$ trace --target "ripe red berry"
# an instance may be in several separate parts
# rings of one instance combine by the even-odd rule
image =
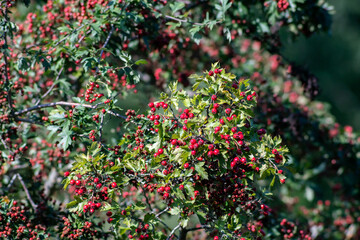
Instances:
[[[285,179],[280,179],[281,184],[284,184],[285,183]]]
[[[116,188],[117,187],[117,183],[116,182],[112,182],[111,185],[112,188]]]
[[[189,168],[189,163],[185,163],[184,166],[185,169]]]
[[[214,72],[213,71],[209,71],[208,75],[211,76],[215,75],[214,74]]]
[[[180,190],[184,190],[184,185],[180,185],[179,188]]]
[[[217,113],[217,109],[215,108],[213,108],[212,111],[213,114],[216,114]]]
[[[73,179],[71,180],[70,181],[70,185],[74,185],[76,181]]]
[[[79,180],[78,180],[74,183],[78,186],[82,185],[81,184],[81,181]]]
[[[219,69],[215,69],[214,72],[216,74],[218,74],[223,70]]]
[[[158,148],[158,153],[159,155],[163,154],[164,151],[161,147],[159,150]]]
[[[97,183],[95,184],[99,183],[99,178],[94,178],[94,183]]]
[[[68,177],[70,174],[67,170],[64,174],[65,177]]]
[[[225,111],[226,114],[230,114],[231,113],[231,109],[229,108],[228,107]]]
[[[216,95],[212,95],[211,99],[214,101],[218,98],[217,97]]]

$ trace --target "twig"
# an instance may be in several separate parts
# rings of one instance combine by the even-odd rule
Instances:
[[[61,74],[64,68],[65,67],[62,67],[57,76],[53,84],[52,85],[45,94],[41,96],[37,102],[34,104],[37,105],[40,103],[41,99],[44,99],[52,90],[55,86],[60,77]]]
[[[99,135],[99,141],[101,144],[102,141],[103,127],[104,118],[104,114],[101,114],[100,120]]]
[[[68,37],[70,37],[71,34],[70,33],[54,45],[54,47],[58,46],[61,42],[65,41]],[[85,24],[84,24],[80,26],[73,31],[74,34],[76,32],[85,26]]]
[[[141,185],[142,191],[142,192],[146,200],[146,202],[151,212],[153,212],[153,210],[149,200],[143,187]]]
[[[13,113],[13,106],[12,102],[11,93],[10,81],[9,79],[7,67],[8,67],[7,54],[6,55],[4,51],[3,54],[3,55],[5,66],[4,64],[5,76],[5,85],[8,89],[7,90],[7,99],[9,107],[11,111],[11,116]],[[8,48],[7,41],[7,32],[5,29],[3,34],[4,40],[4,47],[5,45],[7,49]],[[4,18],[7,23],[8,20],[8,15],[7,17],[8,9],[6,6],[4,14]]]
[[[10,181],[7,187],[7,190],[9,190],[13,184],[16,178],[17,178],[17,174],[15,174]]]
[[[18,173],[14,175],[9,184],[7,188],[8,189],[12,186],[16,178],[18,178],[22,186],[29,201],[32,206],[32,207],[36,212],[37,206],[32,199],[28,190],[20,174]]]
[[[173,234],[175,233],[177,229],[181,227],[181,223],[179,223],[170,233],[170,234],[167,238],[166,240],[171,240],[169,239],[173,236],[171,235],[175,235]]]
[[[43,125],[41,126],[45,125],[41,122],[38,122],[30,119],[18,118],[16,116],[15,121],[21,122],[25,122],[38,125]]]
[[[165,18],[179,22],[184,23],[188,23],[194,25],[202,26],[205,24],[203,23],[198,23],[189,21],[185,19],[182,19],[167,15],[164,15]]]
[[[167,206],[164,210],[155,215],[156,219],[157,218],[164,213],[170,208],[168,207]]]
[[[12,154],[13,154],[13,153],[9,147],[8,147],[6,143],[2,137],[0,137],[1,141],[5,148],[6,149]]]
[[[107,45],[111,37],[111,36],[115,29],[113,25],[111,25],[111,29],[105,41],[105,42],[102,47],[101,50],[100,54],[97,60],[98,64],[100,64],[100,61],[105,48],[106,48]],[[99,69],[98,65],[96,68],[96,73],[98,73]]]
[[[15,116],[18,116],[32,111],[44,108],[59,106],[82,106],[86,108],[95,109],[99,104],[93,106],[93,105],[79,103],[75,103],[59,101],[60,102],[55,102],[46,104],[36,105],[14,113]],[[107,110],[108,113],[114,116],[124,119],[126,119],[126,117],[111,110]],[[22,119],[22,121],[25,121],[25,119]]]

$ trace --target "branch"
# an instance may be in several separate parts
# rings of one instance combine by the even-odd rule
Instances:
[[[149,200],[143,187],[141,185],[142,191],[142,192],[146,200],[146,202],[151,212],[153,212],[153,210]]]
[[[170,233],[170,234],[167,238],[166,240],[170,240],[170,239],[177,229],[181,227],[181,223],[179,223]]]
[[[100,61],[105,48],[106,48],[107,45],[109,41],[111,36],[115,29],[113,25],[111,25],[111,29],[106,39],[104,44],[101,49],[100,56],[98,58],[98,64],[100,64]],[[96,68],[96,73],[98,73],[99,69],[98,65]]]
[[[168,207],[167,206],[164,210],[155,215],[156,219],[157,218],[164,213],[170,208]]]
[[[25,122],[29,123],[43,126],[44,124],[42,122],[38,122],[30,119],[18,118],[16,116],[15,121],[21,122]]]
[[[10,81],[9,79],[7,67],[8,67],[7,55],[4,50],[3,55],[4,60],[5,66],[4,64],[5,74],[5,85],[8,89],[7,90],[7,99],[9,107],[11,111],[11,115],[10,113],[11,116],[13,112],[13,106],[12,102],[11,93]],[[4,47],[5,45],[7,49],[8,48],[7,41],[7,32],[5,29],[3,34],[4,38]],[[8,17],[7,15],[8,11],[7,7],[5,8],[4,17],[6,23],[8,21]]]
[[[101,114],[100,120],[99,135],[99,142],[101,143],[102,141],[103,129],[104,115],[105,114]]]
[[[45,98],[52,90],[55,87],[56,83],[59,79],[62,72],[64,68],[65,67],[62,67],[57,76],[53,84],[52,85],[45,94],[41,96],[37,102],[34,104],[37,105],[40,103],[41,99]]]
[[[20,174],[18,173],[14,175],[9,184],[7,188],[8,189],[12,186],[16,178],[18,178],[24,190],[28,200],[29,200],[30,203],[33,209],[36,211],[37,207],[37,206],[32,199],[28,190]]]
[[[86,108],[95,109],[102,103],[96,105],[92,105],[79,103],[75,103],[59,101],[60,102],[55,102],[46,104],[36,105],[14,113],[15,116],[18,116],[32,111],[44,108],[53,107],[58,106],[56,105],[63,106],[82,106]],[[124,119],[126,119],[126,117],[115,112],[111,110],[107,110],[108,113],[114,116]],[[24,119],[21,120],[25,121]]]
[[[54,45],[54,47],[58,46],[61,42],[65,41],[69,36],[70,38],[71,33],[70,33]],[[85,26],[85,24],[84,24],[80,26],[73,31],[74,34],[76,32]]]
[[[188,23],[194,25],[202,26],[205,24],[201,23],[197,23],[189,21],[185,19],[182,19],[174,17],[168,15],[164,15],[165,18],[179,22],[184,23]]]

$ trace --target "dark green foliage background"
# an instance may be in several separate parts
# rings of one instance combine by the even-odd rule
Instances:
[[[352,125],[356,130],[360,130],[360,27],[360,5],[358,1],[354,0],[341,1],[335,0],[330,0],[329,3],[334,6],[335,10],[333,17],[333,24],[330,34],[324,33],[316,33],[312,36],[308,38],[302,36],[294,42],[284,42],[283,54],[291,60],[307,68],[319,78],[320,94],[318,99],[331,103],[331,111],[337,118],[340,123],[346,125]]]

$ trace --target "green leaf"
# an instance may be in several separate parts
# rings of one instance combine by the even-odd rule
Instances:
[[[208,179],[208,174],[204,168],[203,167],[204,163],[205,164],[204,162],[199,162],[201,163],[197,163],[195,166],[195,169],[198,173],[203,179]]]
[[[187,219],[183,219],[180,221],[180,225],[184,228],[186,228],[188,224],[189,218],[185,218]]]
[[[171,209],[168,213],[172,215],[179,215],[181,210],[177,207],[173,207],[175,208],[171,208]]]
[[[141,60],[138,60],[134,63],[137,65],[148,64],[148,61],[144,59],[139,59]]]
[[[180,148],[176,148],[172,153],[173,157],[171,158],[173,159],[181,164],[181,165],[185,163],[190,155],[191,155],[191,152],[188,151],[184,149],[179,147]]]
[[[18,65],[18,69],[22,71],[26,71],[29,70],[30,66],[30,62],[28,61],[29,60],[23,57],[22,57],[20,58],[19,58],[17,63]]]
[[[173,15],[178,11],[186,6],[185,5],[183,2],[180,2],[176,1],[175,3],[171,3],[170,5],[170,9],[171,9]]]

